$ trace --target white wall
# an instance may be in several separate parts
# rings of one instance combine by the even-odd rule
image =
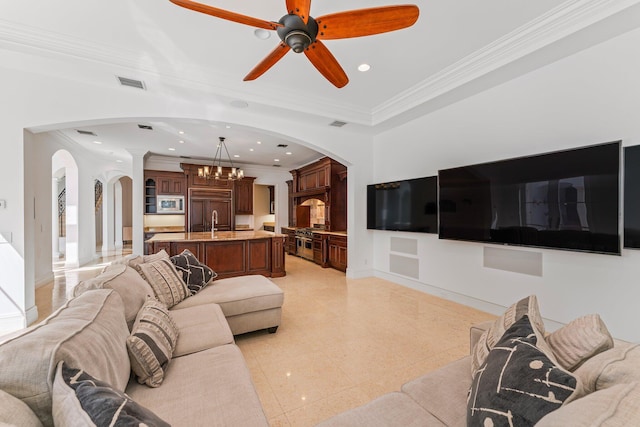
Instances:
[[[640,54],[640,29],[584,51],[419,119],[376,138],[374,153],[374,182],[433,175],[440,169],[622,139],[624,145],[640,145]],[[409,233],[369,232],[374,235],[376,274],[402,283],[469,303],[484,309],[498,312],[522,296],[537,294],[543,316],[556,322],[565,323],[580,315],[598,312],[616,337],[637,341],[640,337],[637,303],[640,298],[640,251],[624,250],[621,257],[552,250],[518,249],[543,253],[543,276],[539,277],[483,268],[483,244],[437,240],[438,236]],[[390,236],[418,239],[419,279],[413,280],[389,273]]]
[[[36,183],[32,172],[34,165],[44,166],[44,153],[38,153],[37,147],[25,146],[32,134],[25,136],[25,128],[34,132],[128,118],[162,118],[166,117],[218,121],[254,127],[270,133],[284,135],[294,141],[313,148],[350,166],[349,183],[359,183],[358,187],[351,188],[350,201],[363,196],[354,194],[354,189],[362,186],[370,179],[371,138],[347,127],[342,129],[313,125],[300,114],[282,114],[276,110],[259,113],[250,109],[238,110],[202,91],[176,91],[159,83],[156,76],[129,69],[105,69],[105,65],[55,55],[35,57],[30,54],[0,49],[0,80],[12,83],[3,87],[3,101],[0,105],[0,144],[3,154],[0,158],[0,200],[6,200],[6,209],[0,209],[0,233],[10,236],[7,243],[0,243],[0,285],[9,297],[0,292],[0,332],[25,326],[27,312],[34,309],[35,263],[35,249],[41,242],[36,238],[37,224],[32,220],[34,213],[32,200],[40,184]],[[350,269],[362,271],[371,253],[364,227],[359,223],[352,236],[360,235],[362,239],[355,243],[350,234]],[[113,76],[118,72],[153,82],[146,92],[118,87]],[[93,173],[87,172],[86,184],[82,177],[82,168],[92,168],[91,160],[76,159],[80,172],[80,200],[93,200]],[[88,218],[88,228],[80,230],[80,239],[94,249],[93,202],[86,207],[81,201],[80,218]],[[287,193],[284,181],[280,184],[273,182],[255,182],[263,184],[276,184],[276,195],[280,212],[286,214]],[[349,226],[356,227],[356,216],[364,217],[365,213],[363,204],[349,210]],[[116,164],[102,174],[109,183],[114,176],[131,175],[131,170],[124,174]],[[78,70],[94,76],[101,84],[87,83]],[[142,211],[137,211],[134,203],[134,230],[137,217],[142,226]],[[80,253],[81,262],[92,258],[92,252]],[[278,214],[276,226],[286,225],[286,218]],[[51,218],[51,210],[47,201],[47,212],[41,213]],[[46,186],[51,191],[50,173]],[[110,238],[111,232],[104,234]]]

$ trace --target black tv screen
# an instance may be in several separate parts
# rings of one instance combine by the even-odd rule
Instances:
[[[431,233],[437,233],[437,176],[428,177],[376,184],[367,185],[367,229]]]
[[[551,153],[443,170],[439,171],[439,238],[583,251],[612,254],[620,254],[619,219],[619,195],[620,141]]]
[[[640,145],[636,146],[628,147],[624,148],[624,246],[627,248],[640,248]]]

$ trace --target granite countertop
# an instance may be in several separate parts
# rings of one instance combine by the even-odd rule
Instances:
[[[158,233],[151,238],[146,242],[167,242],[190,241],[220,241],[243,240],[263,239],[273,237],[283,237],[285,235],[259,230],[257,231],[216,231],[213,236],[211,232],[171,233]]]
[[[180,232],[184,232],[186,227],[182,226],[150,226],[148,227],[144,227],[144,232],[147,233],[161,233]]]

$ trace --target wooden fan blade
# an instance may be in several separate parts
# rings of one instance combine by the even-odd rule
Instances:
[[[306,24],[308,21],[310,10],[311,0],[286,0],[287,13],[298,15],[303,21]]]
[[[246,81],[253,80],[259,77],[272,67],[276,63],[287,53],[289,52],[290,48],[285,42],[281,42],[273,51],[251,70],[243,80]]]
[[[398,30],[412,25],[417,21],[419,14],[419,10],[417,6],[413,5],[401,5],[399,6],[389,6],[341,12],[316,18],[319,28],[319,32],[317,38],[322,40],[349,38],[365,36]]]
[[[227,20],[255,27],[270,30],[275,30],[283,25],[276,22],[267,21],[251,17],[206,5],[189,0],[169,0],[173,3],[179,6],[216,17]]]
[[[344,87],[349,81],[348,77],[336,59],[322,42],[317,40],[307,48],[304,52],[307,57],[319,72],[328,80],[337,87],[340,88]]]

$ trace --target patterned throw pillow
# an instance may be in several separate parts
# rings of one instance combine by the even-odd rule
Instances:
[[[190,296],[190,292],[182,278],[169,258],[152,262],[135,265],[139,273],[151,286],[157,299],[169,308],[177,304],[186,298]]]
[[[186,249],[182,253],[171,257],[171,261],[182,275],[183,280],[187,285],[190,291],[191,295],[194,295],[205,287],[211,280],[216,278],[217,274],[212,269],[205,265],[200,263],[193,253]]]
[[[146,384],[151,387],[158,387],[162,383],[166,369],[172,357],[177,342],[178,330],[170,314],[164,305],[150,297],[141,309],[135,322],[131,333],[126,342],[132,369],[136,375],[139,383]]]
[[[552,333],[545,339],[559,363],[567,370],[573,371],[588,359],[604,351],[611,349],[614,344],[613,339],[599,315],[595,314],[591,314],[576,319]]]
[[[471,351],[471,361],[472,377],[476,372],[496,343],[511,326],[525,315],[527,315],[531,321],[543,335],[545,331],[544,324],[539,309],[537,299],[534,294],[520,300],[507,308],[503,315],[496,319],[492,326],[482,334],[477,343]]]
[[[72,426],[76,425],[89,426],[149,426],[168,427],[171,425],[161,419],[151,411],[135,402],[126,394],[114,389],[108,384],[94,378],[82,370],[67,367],[64,362],[60,362],[57,368],[53,386],[53,418],[56,426]]]
[[[510,327],[492,349],[487,358],[474,377],[467,404],[467,427],[506,426],[533,426],[547,414],[560,407],[576,393],[578,388],[578,380],[553,360],[549,350],[543,350],[546,346],[542,336],[526,315]]]

